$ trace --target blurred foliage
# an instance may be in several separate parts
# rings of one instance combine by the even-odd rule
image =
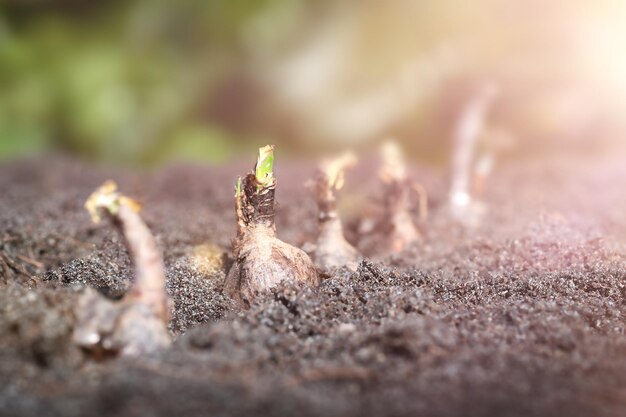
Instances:
[[[231,158],[243,146],[252,149],[272,141],[308,154],[348,147],[373,149],[373,142],[386,136],[399,137],[408,153],[445,162],[451,129],[474,84],[488,78],[501,86],[504,93],[493,118],[526,139],[534,137],[538,148],[555,137],[587,137],[607,112],[604,96],[616,95],[626,108],[626,88],[623,79],[626,59],[619,59],[620,39],[626,39],[620,16],[626,16],[626,9],[613,11],[610,0],[591,3],[581,0],[503,2],[496,0],[462,3],[452,1],[410,2],[303,0],[3,0],[0,4],[0,159],[38,151],[61,150],[108,162],[150,165],[178,159],[217,162]]]
[[[212,161],[222,160],[232,154],[238,142],[250,139],[245,135],[229,135],[220,130],[206,114],[207,103],[223,76],[236,70],[243,29],[252,18],[268,8],[282,9],[278,5],[287,0],[239,1],[147,0],[106,2],[15,0],[0,5],[0,158],[42,149],[57,148],[108,161],[149,164],[180,157]]]

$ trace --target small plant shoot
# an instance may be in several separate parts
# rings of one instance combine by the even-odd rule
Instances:
[[[76,310],[77,323],[73,337],[77,344],[97,355],[120,354],[130,356],[137,356],[153,353],[170,345],[170,338],[167,326],[170,315],[170,303],[165,287],[166,282],[163,262],[154,238],[138,213],[140,205],[133,200],[120,194],[115,183],[107,181],[90,196],[85,205],[93,221],[99,223],[103,216],[109,217],[124,237],[134,265],[135,273],[135,280],[127,294],[118,302],[107,299],[91,288],[87,289],[78,302]]]
[[[274,155],[274,145],[268,145],[264,147],[259,149],[259,154],[257,162],[255,168],[255,175],[259,185],[258,184],[259,189],[263,187],[267,187],[271,185],[275,180],[273,173]]]
[[[411,192],[419,189],[408,176],[406,165],[402,151],[396,142],[388,141],[380,148],[383,162],[379,175],[384,185],[384,207],[385,213],[384,217],[385,227],[388,231],[388,237],[389,243],[388,252],[401,252],[407,247],[417,242],[421,236],[413,221],[410,209],[410,200]],[[421,192],[420,199],[425,199],[425,192]]]
[[[224,292],[243,307],[249,307],[258,293],[270,289],[282,281],[292,281],[315,285],[320,284],[317,271],[310,258],[305,252],[278,239],[276,235],[274,204],[276,181],[273,171],[274,159],[274,147],[269,145],[259,149],[259,154],[254,170],[237,181],[235,189],[235,204],[237,220],[237,235],[233,243],[233,253],[235,260],[224,282]]]
[[[318,207],[318,219],[319,233],[312,252],[316,265],[322,269],[345,267],[355,271],[361,256],[358,252],[344,237],[342,223],[337,210],[337,204],[336,193],[343,188],[345,181],[345,170],[356,164],[356,157],[350,152],[340,157],[322,162],[318,171],[315,183],[316,196]]]

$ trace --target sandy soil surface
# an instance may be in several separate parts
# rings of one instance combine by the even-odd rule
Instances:
[[[222,168],[178,166],[148,173],[96,167],[57,157],[16,161],[0,166],[0,416],[167,416],[200,415],[283,416],[570,416],[619,417],[626,414],[626,159],[599,156],[592,158],[535,159],[499,167],[484,196],[488,211],[481,226],[471,231],[452,224],[443,206],[447,186],[444,172],[417,166],[412,173],[430,192],[430,218],[419,226],[423,237],[418,246],[401,254],[383,257],[376,250],[376,236],[360,237],[356,231],[359,218],[374,210],[381,191],[372,166],[362,166],[348,176],[348,187],[341,196],[347,237],[367,253],[355,274],[347,270],[331,271],[318,289],[283,285],[262,297],[247,311],[238,311],[219,290],[230,262],[230,241],[235,232],[232,183],[248,167],[238,164]],[[174,310],[170,327],[176,342],[158,358],[92,360],[71,343],[76,299],[88,285],[115,299],[125,293],[133,276],[123,241],[110,226],[91,224],[82,204],[94,188],[110,177],[127,193],[144,203],[143,216],[163,249]],[[277,224],[280,238],[299,246],[315,238],[316,206],[310,191],[302,186],[312,171],[310,164],[278,162]]]

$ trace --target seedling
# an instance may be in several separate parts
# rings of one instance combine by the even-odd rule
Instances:
[[[99,188],[90,196],[85,205],[95,223],[99,223],[102,219],[103,215],[111,219],[124,237],[134,265],[135,273],[135,281],[121,301],[117,302],[105,298],[92,289],[88,289],[80,299],[76,308],[77,323],[73,337],[77,344],[95,353],[119,353],[132,356],[152,353],[169,345],[170,339],[167,327],[170,316],[170,302],[165,288],[166,282],[163,262],[154,238],[138,213],[140,206],[133,200],[120,194],[115,183],[109,180]]]
[[[420,198],[420,205],[423,211],[420,215],[425,217],[426,203],[426,194],[423,188],[415,184],[408,176],[406,164],[400,147],[394,141],[389,141],[383,144],[381,151],[383,162],[379,175],[385,186],[384,197],[384,204],[385,212],[384,219],[387,224],[390,244],[388,249],[392,252],[399,252],[419,240],[420,234],[411,218],[410,207],[410,199],[411,191],[417,191]]]
[[[313,285],[319,285],[318,274],[310,258],[305,252],[278,239],[276,235],[274,203],[276,182],[273,172],[274,154],[274,147],[269,145],[259,149],[257,164],[253,171],[237,181],[235,189],[235,202],[238,230],[233,245],[234,263],[227,276],[224,285],[224,292],[241,305],[247,307],[253,302],[257,293],[270,289],[282,281],[297,281]]]
[[[357,250],[345,239],[341,220],[338,215],[336,193],[343,188],[345,180],[345,169],[352,166],[356,163],[356,157],[350,153],[348,153],[338,158],[323,162],[318,171],[315,183],[315,189],[319,213],[318,216],[319,232],[313,253],[313,257],[317,266],[323,269],[340,267],[345,266],[355,271],[361,257]]]
[[[475,170],[473,166],[476,156],[476,150],[479,139],[483,131],[488,112],[497,94],[497,88],[492,84],[484,84],[471,99],[465,107],[454,132],[454,146],[452,160],[452,169],[451,186],[449,196],[449,205],[452,216],[458,221],[467,225],[475,225],[484,210],[481,204],[472,198],[470,187]],[[482,169],[490,170],[490,162],[487,158]]]

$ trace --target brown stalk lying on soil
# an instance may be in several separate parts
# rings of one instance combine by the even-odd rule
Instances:
[[[257,293],[273,287],[283,280],[298,281],[312,285],[319,285],[319,276],[309,256],[303,251],[276,238],[274,203],[276,180],[273,174],[273,146],[267,146],[260,149],[257,163],[254,171],[237,181],[235,200],[238,226],[237,235],[233,243],[234,263],[227,276],[224,285],[224,292],[241,305],[247,307],[252,303]]]
[[[322,163],[318,171],[315,183],[315,188],[319,214],[318,213],[319,232],[313,253],[313,257],[317,266],[323,269],[341,267],[345,266],[352,270],[356,270],[361,254],[344,238],[342,223],[337,210],[336,192],[343,188],[345,178],[344,173],[345,169],[357,163],[353,154],[346,154],[341,157]]]
[[[96,190],[87,201],[85,206],[90,213],[94,222],[98,223],[101,219],[100,215],[103,211],[123,235],[134,264],[136,278],[132,286],[120,302],[115,302],[105,298],[89,287],[79,300],[76,311],[77,323],[73,337],[77,344],[97,354],[119,353],[134,356],[154,352],[169,345],[170,339],[167,327],[170,316],[170,303],[165,287],[166,281],[162,259],[153,236],[138,214],[139,204],[117,192],[116,184],[109,181]]]

